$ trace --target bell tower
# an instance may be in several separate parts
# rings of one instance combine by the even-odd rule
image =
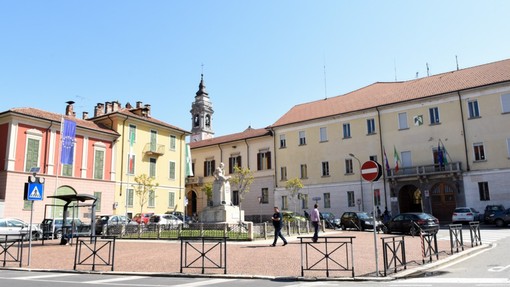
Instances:
[[[195,100],[192,104],[192,107],[190,111],[192,117],[191,142],[193,142],[213,138],[214,136],[214,132],[212,129],[212,115],[214,112],[212,108],[212,104],[208,95],[204,82],[203,78],[203,74],[201,74],[201,80],[199,85],[199,89],[196,93]]]

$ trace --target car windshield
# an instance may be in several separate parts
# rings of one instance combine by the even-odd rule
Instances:
[[[423,213],[421,214],[417,214],[417,217],[421,219],[427,220],[428,219],[433,219],[433,217],[432,216],[428,214]]]
[[[358,214],[358,218],[363,219],[369,219],[372,217],[366,213],[358,213],[357,216]]]

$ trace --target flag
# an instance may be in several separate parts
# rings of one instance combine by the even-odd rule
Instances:
[[[444,144],[443,143],[442,150],[443,160],[443,164],[445,167],[448,163],[447,156],[448,154],[445,147],[444,148]]]
[[[186,177],[191,176],[195,176],[193,175],[192,164],[192,160],[191,156],[190,145],[188,144],[186,144],[186,155],[185,153],[186,164],[185,169],[186,167],[185,173],[185,175]]]
[[[135,133],[134,132],[130,132],[129,137],[129,142],[130,146],[128,160],[128,174],[134,174],[134,161],[133,146],[135,137]]]
[[[65,119],[63,123],[62,141],[61,156],[61,163],[63,164],[72,165],[73,163],[74,146],[76,131],[76,122],[69,120]]]
[[[444,161],[443,157],[444,157],[442,149],[440,145],[440,142],[438,142],[437,153],[439,166],[442,167],[443,167]]]
[[[390,168],[387,156],[385,150],[384,146],[383,148],[384,158],[385,162],[385,166],[387,173],[388,176],[390,173]]]
[[[394,147],[394,153],[395,169],[395,173],[397,173],[399,169],[399,163],[400,159],[397,151],[395,145]]]

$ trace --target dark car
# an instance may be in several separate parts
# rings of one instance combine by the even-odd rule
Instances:
[[[485,223],[494,223],[493,218],[494,218],[494,214],[499,212],[500,213],[505,211],[506,210],[504,206],[502,205],[487,205],[484,212],[484,216],[483,219]]]
[[[113,225],[126,225],[130,223],[131,222],[129,218],[124,215],[101,215],[96,217],[95,226],[95,233],[100,236],[103,232],[103,228]],[[132,222],[135,224],[137,223]]]
[[[182,212],[178,211],[168,211],[164,213],[166,214],[170,214],[175,216],[182,221],[187,223],[191,223],[193,220],[190,216],[186,215]]]
[[[435,217],[427,213],[413,212],[408,213],[401,213],[395,216],[388,221],[384,229],[385,233],[406,233],[414,236],[420,233],[420,230],[426,232],[432,233],[436,233],[439,229],[439,220]]]
[[[321,212],[320,215],[320,219],[325,222],[324,223],[326,228],[335,229],[340,227],[335,220],[335,216],[333,213],[327,212]]]
[[[44,221],[41,224],[41,229],[43,230],[43,234],[45,239],[57,238],[58,239],[62,238],[62,232],[63,234],[62,225],[63,219],[53,219],[50,218],[42,220]],[[73,235],[78,235],[82,233],[90,230],[90,225],[85,225],[80,219],[74,218],[76,219],[66,219],[66,227],[68,228],[67,232],[70,234],[72,229]]]
[[[340,223],[342,230],[346,230],[348,228],[353,228],[362,231],[366,229],[374,229],[374,219],[371,215],[366,212],[344,212],[340,219]],[[377,230],[383,230],[384,225],[381,221],[377,220],[375,225]]]
[[[490,215],[491,219],[489,220],[492,222],[498,227],[504,227],[510,224],[510,208],[508,209],[503,211],[499,211],[494,213]]]

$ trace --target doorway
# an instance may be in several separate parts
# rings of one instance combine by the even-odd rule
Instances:
[[[419,188],[414,185],[404,185],[399,191],[399,209],[401,213],[408,212],[423,212],[422,196]]]
[[[453,186],[445,182],[441,182],[432,186],[430,194],[431,194],[431,202],[432,214],[440,220],[440,222],[447,222],[451,221],[451,217],[456,207],[455,191],[458,190]]]

